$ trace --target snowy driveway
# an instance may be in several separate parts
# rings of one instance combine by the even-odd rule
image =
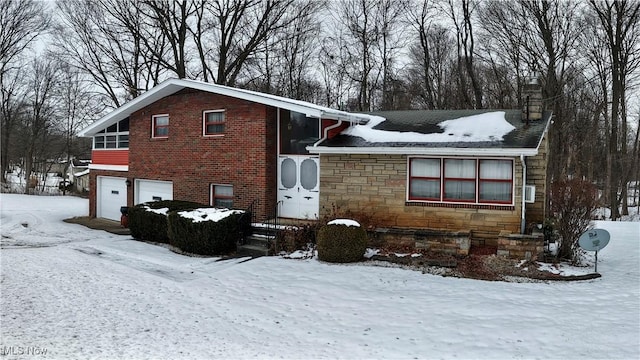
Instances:
[[[599,269],[604,277],[591,281],[567,283],[504,283],[440,277],[407,270],[357,265],[329,265],[313,260],[288,260],[272,257],[246,261],[218,261],[214,258],[192,258],[170,253],[167,249],[60,221],[67,217],[87,215],[87,200],[69,197],[35,197],[1,194],[1,327],[0,350],[11,358],[30,351],[38,358],[75,359],[99,359],[318,358],[353,358],[564,359],[638,359],[640,355],[640,223],[598,223],[612,233],[611,244],[600,253]]]

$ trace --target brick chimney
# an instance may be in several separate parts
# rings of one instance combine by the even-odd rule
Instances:
[[[542,97],[542,87],[537,72],[533,72],[527,79],[523,87],[522,93],[523,99],[523,105],[522,120],[523,122],[538,121],[542,119],[543,106]]]

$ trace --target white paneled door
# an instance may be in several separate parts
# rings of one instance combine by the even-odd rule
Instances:
[[[287,218],[308,219],[317,219],[319,210],[319,159],[317,156],[299,155],[280,155],[278,165],[278,200],[280,204],[279,216]]]
[[[115,177],[97,176],[97,217],[102,218],[119,221],[121,216],[120,208],[127,205],[127,191],[126,178]]]

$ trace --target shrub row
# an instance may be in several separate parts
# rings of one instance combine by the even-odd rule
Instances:
[[[250,216],[244,216],[245,212],[241,210],[216,209],[197,203],[181,201],[168,200],[139,204],[129,209],[128,213],[131,235],[136,239],[155,242],[168,243],[186,252],[204,255],[219,255],[226,254],[235,250],[240,237],[247,233],[250,227]],[[182,216],[187,213],[189,217]]]
[[[192,202],[172,200],[163,200],[138,204],[128,209],[128,225],[132,236],[137,239],[141,240],[164,243],[169,243],[167,215],[170,211],[187,210],[201,208],[206,206],[198,203]],[[167,209],[159,212],[148,211],[151,210],[158,210]]]
[[[195,223],[193,219],[182,216],[183,211],[178,211],[170,212],[168,217],[170,244],[177,247],[186,252],[204,255],[215,255],[226,254],[236,250],[236,245],[241,236],[250,228],[250,216],[244,216],[244,211],[240,210],[202,209],[198,209],[189,213],[203,217],[201,221]],[[226,216],[218,221],[207,220],[208,215],[225,211]]]

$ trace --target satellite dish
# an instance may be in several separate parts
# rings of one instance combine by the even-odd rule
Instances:
[[[601,229],[593,229],[587,231],[580,236],[578,240],[578,243],[581,248],[587,251],[598,251],[604,248],[608,244],[610,239],[610,235],[608,231]]]

